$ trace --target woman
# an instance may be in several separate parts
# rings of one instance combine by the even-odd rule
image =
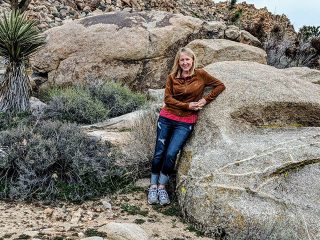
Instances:
[[[157,138],[154,155],[152,163],[150,186],[148,192],[148,204],[160,203],[162,205],[170,204],[170,200],[165,188],[169,180],[170,175],[174,169],[176,157],[190,135],[198,118],[198,111],[217,97],[225,88],[223,83],[202,69],[195,69],[196,63],[196,57],[192,50],[188,48],[182,48],[177,52],[171,74],[167,78],[165,90],[165,99],[164,97],[165,106],[161,109],[159,118],[157,124]],[[202,97],[205,86],[213,86],[212,91],[207,95]]]

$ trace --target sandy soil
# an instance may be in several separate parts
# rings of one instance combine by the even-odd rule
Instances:
[[[52,239],[56,240],[63,239],[80,239],[89,236],[98,235],[102,233],[96,232],[98,228],[110,222],[131,223],[139,224],[147,233],[151,239],[167,240],[199,239],[206,240],[210,238],[200,236],[201,233],[197,232],[186,223],[183,223],[179,216],[179,212],[176,201],[168,206],[164,207],[148,205],[146,201],[146,189],[144,185],[133,189],[128,193],[115,195],[108,198],[104,198],[93,201],[88,201],[79,205],[67,203],[60,203],[53,205],[45,205],[41,203],[36,203],[0,202],[0,239]]]

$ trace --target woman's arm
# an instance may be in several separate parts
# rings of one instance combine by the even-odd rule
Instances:
[[[180,109],[189,110],[189,103],[185,103],[177,100],[174,98],[173,99],[172,85],[173,87],[172,78],[170,74],[166,80],[165,93],[164,101],[166,105],[171,107],[174,108]]]
[[[206,105],[207,104],[214,100],[221,92],[225,90],[226,87],[225,86],[221,81],[207,73],[205,70],[201,69],[201,76],[205,82],[205,85],[208,86],[212,86],[212,88],[211,92],[207,95],[202,98],[206,101]]]

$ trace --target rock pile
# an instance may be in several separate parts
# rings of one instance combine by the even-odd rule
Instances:
[[[154,10],[165,11],[171,13],[180,13],[184,15],[196,17],[206,20],[228,21],[230,15],[230,11],[227,3],[219,3],[217,4],[210,0],[123,0],[40,0],[32,0],[30,4],[28,13],[30,17],[40,20],[40,29],[44,30],[61,24],[62,21],[66,19],[76,19],[97,13],[123,10],[128,11],[145,11]],[[251,4],[242,3],[237,5],[239,8],[243,9],[242,22],[245,29],[249,29],[253,26],[262,22],[263,24],[263,31],[270,32],[275,24],[276,24],[286,31],[294,31],[288,19],[285,15],[274,15],[266,9],[257,9]],[[9,9],[9,5],[5,3],[0,3],[0,10]]]

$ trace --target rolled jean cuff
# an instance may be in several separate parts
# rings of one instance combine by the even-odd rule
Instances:
[[[159,184],[163,185],[167,185],[167,184],[169,180],[169,176],[165,175],[162,173],[160,173],[159,182]]]
[[[157,185],[158,184],[159,174],[155,174],[151,173],[151,177],[150,184],[153,185]]]

